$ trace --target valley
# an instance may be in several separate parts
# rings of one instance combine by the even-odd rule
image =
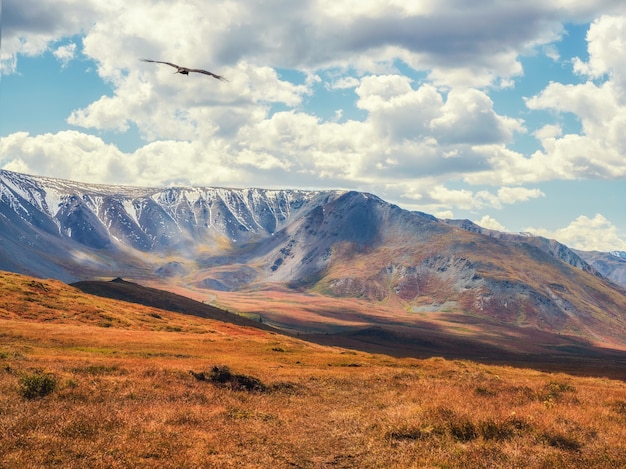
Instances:
[[[214,303],[230,312],[228,321],[239,321],[239,316],[251,318],[254,327],[269,327],[275,331],[310,342],[399,357],[426,358],[436,356],[452,359],[466,359],[487,364],[500,364],[549,371],[561,371],[576,375],[603,377],[626,380],[626,350],[613,347],[602,347],[574,336],[539,331],[532,328],[521,328],[504,322],[448,312],[402,312],[392,305],[378,305],[362,300],[328,298],[322,295],[302,294],[291,292],[261,291],[242,294],[217,292],[211,297]],[[120,294],[107,292],[116,281],[80,282],[74,285],[85,291],[107,297],[120,298]],[[155,304],[139,286],[135,284],[138,291],[131,301],[143,304]],[[206,301],[205,293],[178,289],[181,293],[200,302]],[[180,312],[189,311],[189,306],[180,305],[171,309]],[[164,305],[175,304],[169,299],[160,299]]]

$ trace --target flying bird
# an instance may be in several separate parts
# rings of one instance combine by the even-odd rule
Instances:
[[[218,75],[206,70],[189,68],[177,65],[169,62],[153,60],[143,58],[145,59],[139,59],[145,62],[165,64],[177,69],[175,73],[179,73],[185,75],[189,75],[189,73],[194,72],[203,74],[208,75],[217,79],[221,81],[228,81],[224,76]]]

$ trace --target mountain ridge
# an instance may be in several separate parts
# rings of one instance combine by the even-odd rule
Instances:
[[[222,294],[233,300],[236,308],[260,310],[277,309],[272,297],[286,292],[312,295],[308,301],[321,302],[323,297],[361,300],[375,309],[391,308],[409,324],[421,315],[436,312],[453,312],[460,317],[479,317],[485,329],[494,320],[524,328],[588,338],[596,343],[626,348],[626,294],[576,252],[555,241],[526,235],[495,232],[463,220],[440,220],[428,214],[408,211],[365,192],[202,188],[132,188],[84,184],[1,171],[0,182],[0,269],[61,279],[69,282],[94,278],[117,277],[146,281],[154,286],[185,290],[200,295]],[[341,322],[339,309],[329,317],[327,310],[310,305],[314,322]],[[275,321],[297,328],[301,321],[287,312]],[[245,305],[252,294],[263,291],[264,296],[256,306]],[[365,323],[378,313],[373,310],[363,313]]]

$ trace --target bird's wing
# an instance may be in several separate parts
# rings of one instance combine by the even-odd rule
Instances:
[[[195,72],[200,73],[211,76],[219,80],[224,82],[228,81],[226,78],[220,75],[215,74],[209,71],[201,69],[188,69],[189,72]]]
[[[139,59],[145,62],[158,63],[165,64],[178,69],[180,68],[182,68],[177,65],[169,62],[153,60],[149,59],[142,58],[144,59]]]

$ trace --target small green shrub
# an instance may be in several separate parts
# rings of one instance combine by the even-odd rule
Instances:
[[[24,375],[20,377],[20,394],[27,399],[35,399],[42,398],[54,392],[57,386],[58,382],[57,378],[50,373],[36,372],[29,375]]]
[[[84,367],[74,368],[72,371],[75,373],[81,373],[95,375],[101,375],[113,373],[126,374],[122,371],[124,370],[120,371],[119,367],[115,365],[111,366],[101,365],[91,365]]]

